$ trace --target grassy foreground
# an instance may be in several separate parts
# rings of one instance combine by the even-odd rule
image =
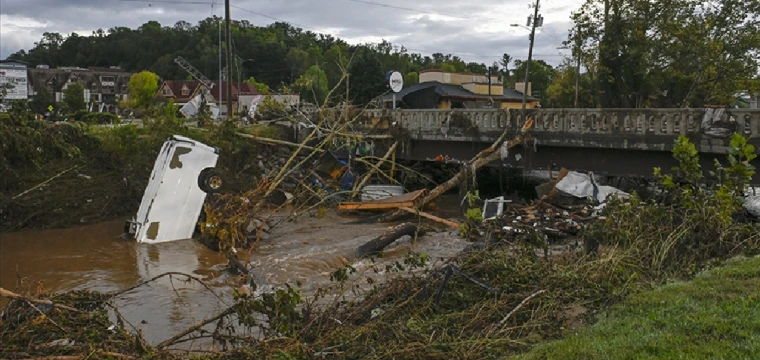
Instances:
[[[697,276],[693,281],[669,284],[654,290],[638,293],[612,309],[592,327],[558,341],[539,346],[518,359],[637,359],[646,358],[669,359],[760,359],[760,261],[760,257],[731,260],[725,267],[712,269]]]

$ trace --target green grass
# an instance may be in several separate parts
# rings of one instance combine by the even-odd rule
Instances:
[[[540,345],[517,359],[760,359],[760,264],[760,256],[749,259],[734,259],[722,267],[703,272],[692,281],[667,285],[657,289],[636,294],[623,303],[610,309],[595,325],[558,341]]]

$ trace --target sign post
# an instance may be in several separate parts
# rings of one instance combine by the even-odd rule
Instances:
[[[393,99],[392,97],[393,103],[392,108],[396,110],[396,93],[402,90],[403,86],[403,77],[400,72],[396,71],[392,71],[388,73],[388,79],[390,88],[393,93]]]

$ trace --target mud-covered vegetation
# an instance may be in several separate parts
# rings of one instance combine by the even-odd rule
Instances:
[[[132,216],[137,209],[154,163],[163,143],[172,135],[183,135],[219,148],[221,154],[218,166],[223,172],[230,174],[227,189],[233,193],[240,193],[250,188],[266,169],[261,168],[269,162],[258,159],[270,159],[277,149],[271,146],[253,142],[237,135],[235,125],[209,125],[204,128],[190,128],[185,125],[185,119],[175,117],[176,108],[169,104],[153,110],[143,127],[128,125],[113,127],[102,127],[81,122],[52,123],[39,121],[28,111],[22,107],[0,115],[0,169],[3,175],[0,179],[0,231],[10,231],[30,228],[56,228],[96,222],[114,218]],[[284,137],[282,131],[273,126],[248,128],[247,131],[273,138]]]
[[[424,254],[409,254],[404,261],[374,270],[397,275],[381,285],[349,265],[331,274],[336,286],[318,292],[316,298],[303,299],[296,284],[254,297],[255,284],[245,276],[233,293],[237,302],[219,314],[161,343],[133,348],[116,348],[124,357],[174,356],[167,350],[187,336],[211,336],[220,345],[217,352],[197,354],[203,358],[305,359],[309,358],[416,359],[489,359],[524,353],[539,343],[561,338],[593,322],[615,304],[673,279],[689,279],[707,267],[719,265],[727,258],[760,253],[760,224],[735,220],[742,207],[736,189],[743,189],[754,170],[748,163],[754,150],[739,137],[733,138],[731,170],[722,172],[720,184],[704,184],[693,145],[684,138],[678,139],[674,155],[681,165],[668,176],[658,173],[660,196],[645,201],[634,194],[629,201],[611,199],[580,231],[579,240],[585,247],[569,245],[566,251],[545,251],[550,239],[535,231],[502,231],[514,221],[508,216],[485,223],[470,220],[468,234],[483,245],[478,251],[468,251],[435,267],[426,267],[430,261]],[[39,345],[49,343],[50,323],[38,315],[23,322],[0,324],[0,342],[13,345],[14,351],[32,351],[36,354],[52,354]],[[16,339],[7,326],[21,326],[45,340]],[[239,333],[222,323],[223,317],[244,327],[257,328],[256,337]],[[71,353],[84,354],[89,345],[94,348],[102,338],[84,339],[81,348],[70,348]],[[371,286],[365,294],[359,284]],[[93,353],[93,357],[106,357],[101,353]],[[750,351],[750,358],[759,355]],[[56,318],[58,324],[66,319]]]

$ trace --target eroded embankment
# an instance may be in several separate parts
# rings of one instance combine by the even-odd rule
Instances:
[[[82,225],[120,217],[132,216],[136,212],[155,160],[162,145],[171,135],[184,135],[219,148],[221,154],[218,167],[228,175],[227,191],[239,193],[250,187],[260,176],[281,165],[285,152],[273,146],[258,144],[235,135],[236,128],[216,127],[204,129],[191,129],[181,125],[177,119],[158,119],[148,123],[143,129],[128,125],[114,128],[96,128],[77,123],[52,124],[36,121],[23,115],[3,114],[0,118],[0,165],[3,175],[0,181],[0,228],[2,232],[39,228],[58,228]],[[267,136],[275,137],[280,136],[279,130],[272,128],[262,128],[254,131],[266,131]]]

